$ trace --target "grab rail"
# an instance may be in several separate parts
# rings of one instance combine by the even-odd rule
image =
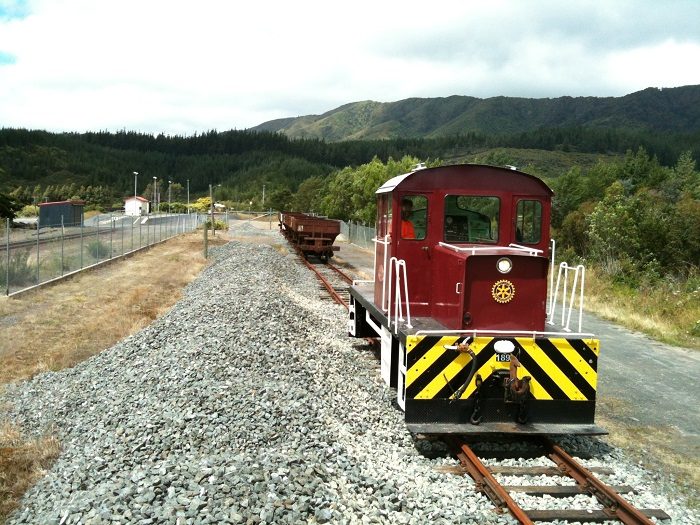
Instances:
[[[382,278],[382,291],[381,306],[384,311],[389,309],[387,302],[386,286],[387,280],[387,263],[388,247],[390,244],[390,235],[385,235],[383,241],[376,237],[371,240],[375,243],[373,276],[377,277],[377,245],[382,244],[384,247],[383,253],[384,259],[382,266],[383,273]]]
[[[403,306],[401,290],[401,277],[403,277],[404,293],[406,308],[406,317],[405,321],[408,328],[412,328],[411,320],[407,278],[406,264],[404,260],[400,260],[395,257],[390,257],[389,274],[387,281],[389,285],[388,292],[389,303],[391,302],[392,288],[392,275],[395,280],[394,309],[394,334],[398,333],[398,321],[404,322],[403,311]],[[387,315],[387,321],[388,327],[391,327],[391,304],[389,304]]]
[[[458,246],[440,241],[438,245],[454,251],[460,253],[470,252],[472,256],[482,252],[492,252],[501,253],[505,252],[511,254],[536,256],[542,253],[542,250],[527,247],[512,243],[508,246]]]
[[[481,329],[469,330],[462,329],[458,330],[418,330],[412,335],[419,336],[433,335],[444,336],[470,336],[474,337],[485,336],[529,337],[534,339],[548,337],[557,337],[562,338],[566,337],[589,338],[593,338],[596,334],[579,332],[578,333],[566,332],[535,331],[519,330],[497,330]]]
[[[556,249],[556,242],[553,238],[550,241],[550,259],[549,284],[548,293],[549,297],[546,311],[546,315],[549,315],[552,309],[553,298],[554,284],[554,272]]]
[[[556,311],[557,299],[559,294],[560,284],[563,280],[563,290],[561,303],[562,307],[561,325],[564,331],[570,332],[571,315],[573,310],[577,292],[579,300],[579,309],[578,332],[581,332],[583,312],[583,308],[585,277],[585,268],[582,264],[575,267],[570,266],[565,261],[559,264],[559,270],[553,296],[552,295],[549,316],[547,324],[551,325],[555,324],[554,320]],[[570,294],[568,296],[568,285],[570,278],[569,272],[573,272],[573,281]],[[567,298],[568,300],[568,312],[567,309]]]

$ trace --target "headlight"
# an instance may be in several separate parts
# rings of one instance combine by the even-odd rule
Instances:
[[[500,273],[505,274],[509,273],[511,271],[512,267],[512,262],[509,258],[505,257],[501,258],[497,261],[497,268]]]
[[[507,340],[499,340],[495,342],[494,347],[495,352],[499,354],[509,354],[513,352],[515,348],[514,342]]]

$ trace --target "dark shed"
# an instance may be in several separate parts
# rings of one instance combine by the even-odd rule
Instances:
[[[83,208],[86,201],[78,200],[68,200],[66,201],[39,203],[39,226],[43,227],[78,226],[82,224],[83,220]]]

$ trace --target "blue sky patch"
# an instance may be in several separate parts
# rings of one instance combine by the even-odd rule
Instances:
[[[29,2],[26,0],[0,0],[0,20],[7,20],[24,18],[28,16],[30,12]]]
[[[13,64],[16,62],[16,58],[14,55],[1,51],[0,52],[0,66],[4,65]]]

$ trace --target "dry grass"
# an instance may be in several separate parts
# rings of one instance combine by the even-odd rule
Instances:
[[[624,450],[625,454],[637,461],[650,472],[661,473],[662,481],[667,483],[672,482],[686,498],[687,507],[700,511],[700,496],[696,490],[700,485],[700,457],[689,447],[682,449],[673,448],[672,443],[684,445],[685,441],[678,436],[678,431],[674,428],[666,428],[628,424],[610,414],[610,408],[604,403],[599,403],[599,413],[596,417],[596,422],[610,432],[605,440]]]
[[[4,519],[10,512],[16,508],[24,492],[35,482],[42,477],[61,451],[57,438],[49,436],[28,440],[14,427],[6,423],[0,429],[0,523],[4,523]]]
[[[180,299],[182,289],[207,265],[202,253],[202,234],[196,233],[178,237],[121,261],[75,276],[70,279],[15,298],[0,298],[0,323],[3,333],[0,343],[0,391],[5,384],[30,378],[42,372],[70,367],[111,346],[121,339],[147,326]],[[41,476],[58,454],[59,444],[53,436],[30,439],[23,437],[21,429],[6,423],[0,430],[0,525],[16,506],[24,491]],[[209,238],[210,244],[223,244],[229,237],[220,233],[215,239]]]
[[[626,327],[646,334],[655,339],[670,344],[690,348],[700,349],[700,337],[691,333],[700,321],[700,290],[684,290],[681,284],[668,282],[664,286],[648,287],[636,289],[612,283],[610,279],[591,267],[586,273],[586,309],[606,319]]]

